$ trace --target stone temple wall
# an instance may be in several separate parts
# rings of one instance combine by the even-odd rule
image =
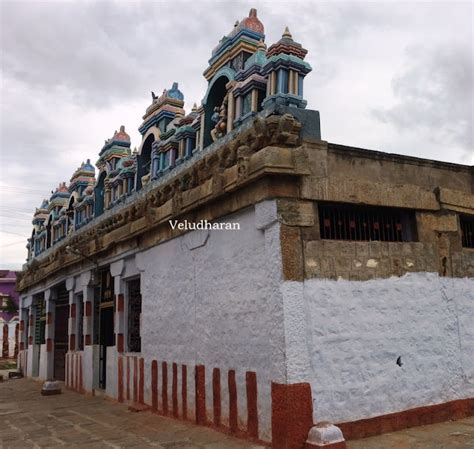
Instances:
[[[474,397],[474,329],[471,322],[474,312],[474,279],[452,279],[440,277],[434,273],[411,273],[402,277],[361,282],[321,280],[309,280],[304,283],[303,292],[306,321],[306,344],[309,352],[311,384],[313,392],[315,417],[318,421],[347,422],[470,397]]]
[[[144,314],[142,318],[142,352],[147,373],[152,360],[160,361],[158,378],[162,379],[163,361],[170,365],[178,363],[181,377],[183,364],[188,367],[190,381],[194,378],[193,366],[203,364],[206,405],[209,421],[213,422],[213,369],[220,369],[222,425],[230,427],[228,376],[229,371],[235,371],[238,419],[245,429],[247,420],[246,373],[255,373],[257,382],[260,438],[269,440],[270,436],[271,396],[271,382],[281,382],[284,377],[284,363],[281,349],[284,345],[283,330],[279,324],[282,318],[281,302],[277,281],[280,275],[279,263],[278,228],[276,224],[265,230],[258,229],[254,207],[226,217],[220,221],[240,223],[240,231],[195,231],[167,242],[137,255],[137,266],[144,269],[141,282]],[[151,396],[151,381],[145,382],[145,400]],[[193,398],[188,398],[189,415],[194,413]],[[170,399],[172,393],[170,376]]]

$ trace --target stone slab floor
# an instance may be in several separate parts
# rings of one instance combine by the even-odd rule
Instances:
[[[111,402],[99,397],[89,397],[65,390],[62,395],[46,397],[40,395],[41,384],[25,378],[0,382],[0,449],[15,448],[58,448],[62,447],[91,449],[100,448],[129,448],[198,449],[264,449],[261,446],[236,439],[208,428],[200,427],[155,415],[148,412],[130,412],[125,405]],[[348,449],[474,449],[474,417],[459,421],[415,428],[371,438],[348,442]]]
[[[348,442],[348,449],[474,449],[474,417],[470,417],[462,420],[417,427],[360,440],[356,440]]]
[[[90,397],[63,389],[63,394],[54,396],[40,396],[41,383],[25,379],[15,379],[0,383],[0,449],[15,448],[82,448],[86,449],[111,448],[121,448],[190,449],[264,449],[261,446],[237,439],[211,429],[158,416],[149,412],[130,412],[126,405],[112,402],[99,397]]]

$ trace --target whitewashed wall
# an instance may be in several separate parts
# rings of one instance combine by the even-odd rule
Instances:
[[[298,368],[302,376],[308,375],[312,385],[315,419],[336,422],[350,421],[474,396],[474,279],[439,278],[437,274],[410,274],[403,277],[361,282],[318,280],[309,280],[304,283],[304,306],[306,339],[299,341],[302,354],[309,356],[310,367]],[[290,283],[286,288],[292,291],[302,287]],[[403,364],[400,368],[395,362],[400,355]]]
[[[151,359],[188,365],[188,376],[194,377],[193,367],[197,364],[205,365],[207,409],[212,413],[212,368],[217,367],[221,369],[222,408],[223,422],[228,414],[227,399],[227,371],[236,369],[239,419],[246,422],[245,371],[257,372],[260,438],[270,438],[271,396],[271,382],[283,382],[285,377],[284,358],[284,333],[282,323],[282,300],[279,288],[281,276],[279,228],[270,213],[267,220],[266,207],[251,208],[220,220],[226,222],[239,222],[239,231],[194,231],[137,255],[137,267],[141,270],[142,306],[142,355],[147,361],[146,370]],[[149,382],[147,382],[146,397],[149,397]],[[274,201],[266,205],[274,210]]]
[[[8,323],[1,318],[0,319],[0,358],[2,353],[3,343],[3,328],[4,324],[8,324],[8,331],[9,349],[8,353],[10,358],[14,356],[15,344],[15,328],[19,321],[17,317],[13,317]]]

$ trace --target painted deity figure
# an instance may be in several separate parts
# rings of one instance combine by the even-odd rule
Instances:
[[[214,109],[214,112],[211,119],[216,124],[213,130],[211,130],[211,136],[214,142],[215,141],[221,138],[226,134],[227,126],[227,95],[223,101],[220,107],[216,106]]]

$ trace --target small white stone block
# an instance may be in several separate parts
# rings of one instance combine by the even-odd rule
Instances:
[[[61,394],[61,390],[59,382],[54,380],[48,380],[44,382],[41,392],[41,394],[46,396],[51,395]]]
[[[317,424],[311,428],[308,436],[307,443],[320,447],[328,446],[336,443],[340,443],[345,441],[341,430],[336,426],[328,422],[322,422]]]

